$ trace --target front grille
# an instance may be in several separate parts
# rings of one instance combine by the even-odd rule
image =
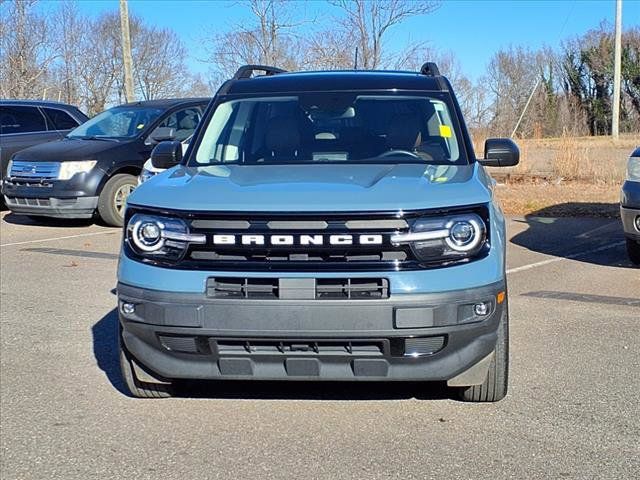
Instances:
[[[207,296],[214,298],[232,298],[255,299],[274,299],[279,297],[279,279],[244,278],[226,277],[215,278],[209,279],[207,283]]]
[[[7,197],[8,205],[23,206],[33,206],[37,207],[39,206],[46,207],[50,207],[50,200],[45,198],[25,198],[11,197]]]
[[[216,277],[207,279],[207,296],[211,298],[230,299],[283,299],[354,300],[379,299],[389,298],[389,281],[385,278],[324,278],[314,279],[310,278],[298,279],[263,278],[229,277]]]
[[[237,214],[230,217],[193,218],[190,223],[190,232],[206,234],[208,241],[207,245],[192,245],[184,261],[190,262],[189,267],[225,271],[307,271],[379,268],[381,264],[387,264],[391,267],[414,258],[408,245],[396,246],[390,243],[391,234],[409,230],[409,221],[394,214],[351,215],[347,214],[322,214],[278,215]],[[323,244],[293,245],[270,245],[242,244],[241,235],[275,236],[293,236],[298,240],[301,236],[314,237],[322,236]],[[318,285],[326,287],[322,296],[349,297],[352,291],[349,285]],[[354,245],[330,245],[331,236],[351,235]],[[215,245],[212,240],[214,235],[233,235],[235,243],[231,245]],[[382,244],[358,244],[359,238],[382,238]]]
[[[173,263],[157,259],[140,258],[142,261],[180,269],[225,272],[343,272],[392,271],[443,267],[442,261],[426,264],[417,258],[409,244],[393,245],[390,238],[396,233],[407,233],[418,218],[469,212],[478,213],[488,225],[488,211],[485,204],[443,210],[374,212],[286,213],[263,213],[167,211],[135,207],[135,212],[176,216],[185,220],[189,226],[190,233],[205,235],[205,244],[191,244],[181,260]],[[274,285],[262,291],[254,284],[245,287],[234,286],[227,296],[278,295]],[[349,295],[356,292],[349,286],[338,285],[327,289],[325,296]],[[137,254],[125,245],[125,254],[137,259]],[[128,208],[127,218],[134,214],[134,208]],[[486,256],[488,248],[481,254]]]
[[[218,355],[272,355],[276,354],[287,355],[349,355],[382,356],[384,352],[384,344],[380,341],[316,340],[283,341],[275,340],[211,340],[217,347]]]
[[[432,355],[441,351],[446,346],[446,336],[374,338],[372,339],[326,338],[222,338],[203,336],[165,334],[161,333],[157,336],[160,344],[169,351],[202,355],[212,355],[219,358],[242,357],[320,357],[350,358],[357,357],[416,357]]]
[[[39,162],[17,161],[13,161],[8,176],[17,179],[43,179],[48,180],[55,179],[58,177],[60,166],[60,162]]]

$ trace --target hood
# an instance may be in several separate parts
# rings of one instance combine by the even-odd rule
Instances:
[[[107,140],[64,139],[36,145],[20,151],[15,154],[14,160],[37,162],[60,161],[81,160],[91,160],[107,151],[112,152],[130,142],[119,142]]]
[[[491,193],[481,180],[477,164],[461,166],[441,166],[410,164],[390,165],[369,164],[356,165],[314,165],[244,166],[240,165],[195,167],[178,166],[154,177],[135,190],[129,198],[129,204],[194,211],[292,212],[363,211],[383,211],[427,209],[485,203],[491,199]]]

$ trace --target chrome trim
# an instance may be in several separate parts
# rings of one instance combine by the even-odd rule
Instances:
[[[161,230],[161,237],[165,239],[180,241],[198,244],[206,244],[206,235],[202,234],[195,234],[175,232],[171,231]]]
[[[403,244],[418,241],[422,241],[440,239],[447,238],[450,233],[449,229],[441,229],[437,230],[421,232],[414,232],[403,234],[396,234],[391,237],[391,243],[395,245]]]
[[[52,180],[58,178],[60,169],[60,162],[36,162],[12,160],[8,174],[9,178],[43,179]]]

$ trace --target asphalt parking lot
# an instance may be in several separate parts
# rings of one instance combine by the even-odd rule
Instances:
[[[217,478],[435,479],[526,478],[639,478],[640,466],[640,271],[627,261],[618,219],[510,218],[508,259],[511,318],[511,379],[509,396],[500,403],[475,405],[452,400],[441,386],[416,384],[350,384],[248,383],[198,384],[184,397],[165,400],[138,400],[127,397],[118,371],[115,338],[114,287],[120,231],[86,223],[35,222],[3,211],[0,229],[1,295],[0,299],[1,475],[2,479]]]

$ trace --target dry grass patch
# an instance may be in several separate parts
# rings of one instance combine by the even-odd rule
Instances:
[[[569,216],[581,216],[614,218],[619,216],[619,201],[620,189],[619,185],[607,184],[591,184],[579,182],[556,184],[524,184],[498,185],[495,190],[496,197],[500,202],[505,213],[516,215],[533,215],[554,217]]]

